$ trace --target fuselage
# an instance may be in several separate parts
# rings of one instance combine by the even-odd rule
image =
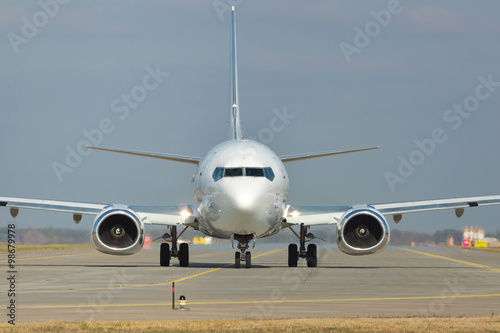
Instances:
[[[287,208],[289,182],[287,173],[281,160],[273,151],[266,146],[258,142],[250,140],[231,140],[222,143],[210,150],[200,162],[194,178],[195,184],[195,202],[200,231],[210,236],[222,238],[230,238],[234,235],[252,235],[257,238],[270,236],[279,231]]]

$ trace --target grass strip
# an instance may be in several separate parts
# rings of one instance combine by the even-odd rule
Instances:
[[[42,323],[21,323],[14,326],[6,323],[0,323],[0,331],[7,332],[139,332],[263,332],[389,332],[500,332],[500,316],[489,316],[487,317],[415,317],[393,318],[315,318],[293,319],[271,319],[257,320],[253,319],[235,320],[202,320],[180,321],[121,321],[69,322],[53,321]]]

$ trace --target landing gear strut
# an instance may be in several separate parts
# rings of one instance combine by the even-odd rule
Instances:
[[[168,243],[162,243],[160,246],[160,266],[169,266],[170,264],[171,257],[177,257],[179,260],[179,264],[181,267],[185,267],[189,266],[189,247],[187,243],[181,243],[177,249],[177,240],[184,232],[188,227],[187,227],[177,236],[177,226],[170,226],[170,233],[165,233],[162,237],[166,240],[171,237],[172,246],[171,251]]]
[[[236,235],[236,234],[232,236],[234,240],[238,241],[238,246],[239,252],[235,252],[235,268],[240,268],[241,266],[241,262],[244,262],[246,268],[251,268],[251,252],[247,251],[249,247],[249,242],[253,239],[255,245],[255,237],[252,235]]]
[[[297,267],[299,257],[300,258],[305,258],[307,262],[307,267],[317,267],[317,248],[315,244],[309,244],[307,247],[307,251],[305,246],[306,238],[312,236],[313,239],[315,237],[311,234],[307,234],[308,227],[307,227],[302,224],[300,226],[300,235],[297,235],[293,229],[291,229],[294,234],[299,238],[300,247],[298,249],[296,244],[290,244],[288,248],[288,267]]]

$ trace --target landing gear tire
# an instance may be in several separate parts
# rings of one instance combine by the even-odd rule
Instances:
[[[288,251],[288,266],[291,267],[297,267],[298,259],[298,248],[296,244],[289,244]]]
[[[235,268],[240,268],[241,261],[241,257],[240,252],[235,252]]]
[[[317,267],[317,249],[316,244],[309,244],[307,248],[307,254],[306,259],[308,268],[309,267]]]
[[[245,262],[246,268],[251,268],[251,252],[246,252],[245,255]]]
[[[179,247],[179,257],[178,255],[179,261],[179,265],[182,267],[188,267],[189,265],[189,247],[187,243],[181,243]]]
[[[168,243],[162,243],[160,246],[160,266],[167,266],[167,268],[170,264],[170,257],[171,259],[170,251],[170,247]]]

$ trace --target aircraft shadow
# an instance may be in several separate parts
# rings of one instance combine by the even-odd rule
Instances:
[[[76,267],[99,268],[160,268],[159,264],[109,264],[105,263],[101,264],[80,264],[76,263],[70,264],[38,264],[35,263],[31,264],[18,264],[17,267]],[[437,269],[441,270],[446,269],[453,270],[458,268],[456,267],[428,266],[378,266],[374,265],[368,266],[337,266],[333,265],[325,266],[319,265],[319,266],[311,269],[351,269],[355,270],[394,269],[428,269],[430,270]],[[234,264],[221,265],[220,263],[191,263],[187,269],[192,268],[202,268],[213,269],[217,268],[224,269],[235,269]],[[258,265],[252,264],[251,269],[272,269],[270,268],[279,269],[307,269],[310,268],[306,266],[288,267],[284,265]],[[166,269],[173,268],[179,268],[186,269],[183,267],[179,267],[178,263],[164,268]],[[475,267],[460,267],[460,269],[475,269]],[[242,262],[242,266],[238,269],[247,269]]]

